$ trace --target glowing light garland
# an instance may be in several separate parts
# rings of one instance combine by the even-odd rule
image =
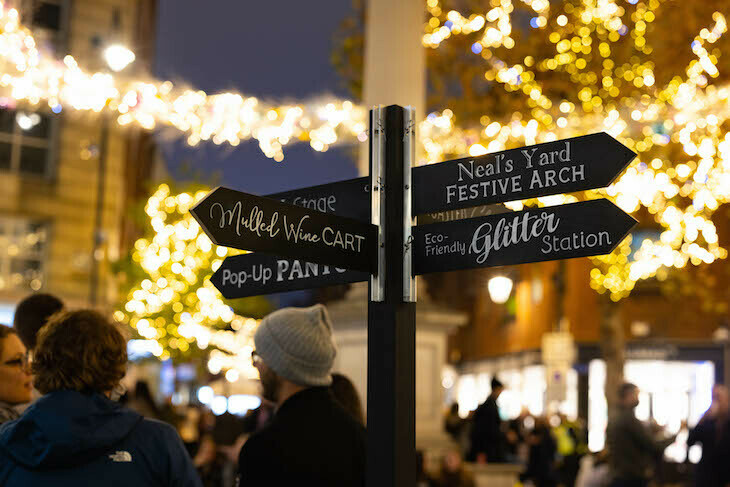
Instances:
[[[144,81],[107,73],[83,71],[71,55],[60,61],[38,50],[31,32],[20,24],[18,10],[5,8],[0,2],[0,97],[0,106],[13,107],[19,101],[38,106],[42,101],[56,113],[65,108],[98,112],[106,110],[115,116],[120,126],[135,124],[146,129],[152,129],[158,126],[171,126],[184,133],[190,146],[209,139],[216,144],[228,143],[234,146],[245,140],[256,139],[265,155],[278,161],[283,160],[282,147],[296,141],[307,141],[315,150],[324,151],[342,136],[353,142],[356,136],[366,132],[366,109],[353,105],[350,101],[317,99],[304,103],[275,106],[255,98],[233,93],[208,95],[203,91],[174,86],[170,81]]]
[[[555,12],[547,0],[522,0],[535,14],[529,25],[545,35],[555,52],[542,58],[527,57],[513,64],[496,57],[497,48],[515,48],[511,16],[515,9],[514,0],[492,0],[489,11],[465,15],[454,10],[443,12],[440,0],[427,0],[428,19],[422,44],[433,49],[457,35],[479,36],[469,49],[485,61],[484,77],[509,92],[523,94],[527,109],[497,121],[483,115],[481,128],[457,128],[451,110],[430,114],[419,127],[428,162],[437,162],[451,155],[486,153],[517,146],[604,130],[640,154],[636,161],[615,184],[603,192],[590,192],[587,196],[608,195],[628,213],[645,207],[663,229],[659,241],[645,240],[633,255],[628,243],[609,256],[595,259],[590,284],[600,292],[609,291],[614,301],[628,295],[638,279],[663,276],[666,268],[713,262],[728,255],[720,245],[711,219],[718,206],[730,201],[730,138],[725,127],[730,115],[730,88],[711,83],[718,75],[719,50],[712,47],[728,29],[725,17],[716,11],[711,25],[701,30],[689,47],[696,56],[682,76],[677,76],[665,86],[656,86],[653,61],[647,59],[654,49],[646,41],[647,28],[655,19],[660,0],[629,1],[632,11],[613,0],[560,1]],[[175,87],[169,82],[135,80],[105,73],[86,73],[70,55],[60,62],[39,52],[29,31],[19,24],[17,10],[1,9],[0,16],[0,101],[7,106],[21,102],[36,106],[43,101],[56,113],[66,106],[79,110],[110,111],[122,125],[136,124],[147,129],[168,125],[182,131],[193,146],[203,140],[235,145],[246,139],[256,139],[265,155],[282,161],[284,145],[305,140],[317,151],[338,144],[366,140],[366,109],[342,100],[322,100],[278,106],[233,93],[208,95],[201,91]],[[551,99],[537,74],[552,71],[566,72],[576,89],[577,101]],[[628,38],[636,55],[628,63],[612,58],[615,45]],[[564,195],[532,201],[511,203],[511,207],[558,204],[578,197]],[[677,146],[685,153],[680,160],[668,153]],[[589,67],[590,59],[603,59],[598,69]],[[641,97],[629,96],[633,89],[643,90]]]

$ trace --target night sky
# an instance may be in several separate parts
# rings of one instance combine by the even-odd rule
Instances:
[[[341,20],[353,10],[351,0],[309,0],[305,2],[277,0],[255,2],[225,1],[202,3],[198,0],[159,0],[156,64],[156,75],[161,78],[184,82],[209,94],[225,91],[237,91],[244,95],[273,100],[301,100],[324,94],[349,98],[330,62],[334,33]],[[284,159],[280,164],[262,154],[255,140],[243,142],[236,148],[227,145],[217,146],[211,142],[202,142],[195,148],[188,147],[182,138],[171,141],[159,136],[160,146],[171,174],[179,179],[186,176],[180,168],[187,164],[208,175],[219,173],[221,184],[255,194],[263,194],[336,181],[358,176],[349,150],[336,148],[323,153],[316,152],[306,144],[289,145],[284,148]]]
[[[251,2],[235,1],[159,0],[156,60],[156,75],[161,78],[185,83],[210,94],[226,91],[236,91],[244,95],[275,101],[302,100],[326,94],[349,98],[330,62],[334,33],[341,20],[352,11],[352,0],[310,0],[306,1],[274,0]],[[171,141],[160,134],[158,141],[169,171],[177,179],[189,179],[189,173],[182,169],[187,165],[209,177],[215,174],[220,176],[218,183],[236,189],[260,195],[357,177],[357,171],[348,148],[332,148],[323,153],[317,152],[304,143],[284,146],[284,160],[280,163],[265,157],[254,140],[243,142],[236,148],[227,145],[217,146],[211,142],[202,142],[196,147],[190,148],[181,137]],[[306,304],[310,298],[310,290],[268,296],[279,305]]]

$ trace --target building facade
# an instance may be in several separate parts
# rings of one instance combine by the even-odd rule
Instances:
[[[134,129],[120,129],[113,119],[98,114],[37,106],[15,105],[6,101],[0,112],[0,190],[4,196],[0,201],[0,322],[10,322],[15,304],[30,292],[48,292],[59,296],[72,307],[85,306],[107,307],[113,303],[116,290],[110,264],[126,250],[134,233],[127,217],[131,201],[139,195],[152,163],[154,151],[151,136]],[[86,70],[105,70],[103,51],[109,44],[122,43],[136,53],[137,59],[124,74],[141,74],[149,71],[154,43],[155,3],[150,0],[24,0],[18,6],[22,23],[31,28],[38,45],[61,59],[68,53]]]

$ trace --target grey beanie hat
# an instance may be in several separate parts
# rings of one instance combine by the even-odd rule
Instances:
[[[256,351],[266,365],[280,376],[299,385],[312,386],[329,386],[332,380],[331,371],[336,354],[336,348],[332,335],[332,326],[325,305],[318,304],[307,308],[284,308],[268,315],[261,321],[254,337]]]

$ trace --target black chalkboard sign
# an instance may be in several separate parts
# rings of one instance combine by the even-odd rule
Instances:
[[[413,168],[413,215],[442,211],[585,190],[608,186],[633,159],[636,154],[604,132],[550,142],[473,157]]]
[[[336,182],[267,195],[267,197],[291,204],[323,212],[367,222],[370,221],[371,211],[370,186],[370,177],[360,177]]]
[[[372,224],[337,216],[226,188],[219,186],[208,195],[190,211],[206,233],[215,244],[244,250],[258,251],[284,257],[293,258],[367,272],[375,270],[377,230]]]
[[[414,274],[508,265],[599,255],[609,253],[618,245],[636,223],[636,220],[605,199],[589,201],[544,208],[533,209],[445,223],[437,223],[414,227]]]
[[[353,271],[325,265],[295,260],[278,258],[260,253],[251,253],[227,257],[209,280],[221,293],[224,297],[228,299],[306,289],[333,285],[365,281],[371,276],[368,272]]]

